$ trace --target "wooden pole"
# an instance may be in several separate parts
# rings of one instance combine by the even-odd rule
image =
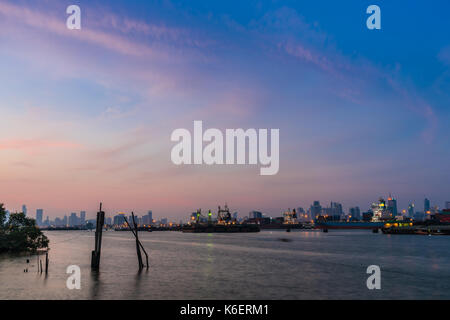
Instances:
[[[39,259],[40,267],[40,272],[42,275],[43,269],[42,264],[42,260]]]
[[[96,228],[95,237],[95,248],[92,252],[91,257],[91,269],[94,270],[99,270],[100,262],[101,249],[102,237],[102,233],[104,222],[105,213],[102,210],[102,203],[100,203],[100,207],[99,212],[97,212]]]
[[[134,215],[133,211],[132,213],[132,217],[135,231],[136,244],[136,247],[138,259],[139,269],[141,270],[143,267],[142,257],[140,248],[139,243],[138,234],[138,230]]]
[[[137,234],[133,229],[129,223],[125,216],[124,217],[125,221],[133,234],[136,238],[136,240],[139,245],[139,246],[143,251],[146,257],[146,264],[147,270],[149,267],[149,262],[148,255],[145,249],[142,244],[138,239]],[[138,258],[139,260],[139,257]]]
[[[48,250],[46,253],[46,260],[45,269],[45,273],[48,274],[48,267],[49,263],[48,254]]]

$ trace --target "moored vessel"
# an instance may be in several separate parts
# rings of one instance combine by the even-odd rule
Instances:
[[[190,223],[185,225],[181,228],[181,231],[187,233],[232,233],[255,232],[259,232],[260,228],[257,224],[245,223],[237,223],[236,218],[232,218],[231,214],[227,205],[227,203],[224,208],[218,207],[217,220],[213,221],[212,216],[211,210],[209,210],[207,219],[201,213],[201,209],[197,210],[195,214],[192,215]]]

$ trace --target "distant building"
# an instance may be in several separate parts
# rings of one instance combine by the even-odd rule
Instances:
[[[62,219],[61,219],[57,217],[54,222],[55,226],[63,226],[63,222]]]
[[[424,213],[426,214],[431,211],[431,204],[429,199],[425,198],[424,201]]]
[[[350,208],[349,211],[350,218],[356,220],[361,220],[361,215],[360,208],[358,207],[352,207],[354,208]]]
[[[391,196],[389,196],[388,199],[387,205],[387,209],[392,216],[392,217],[396,217],[398,214],[397,203],[396,199],[395,199]]]
[[[36,212],[36,222],[38,226],[42,226],[43,220],[43,209],[37,209]]]
[[[251,219],[255,219],[262,218],[263,216],[262,212],[256,211],[250,211],[249,214],[249,218]]]
[[[22,205],[22,211],[26,217],[27,213],[27,207],[24,203],[24,205]]]
[[[81,211],[80,214],[79,224],[82,225],[84,225],[86,220],[86,213],[85,211]]]
[[[71,213],[71,215],[69,217],[69,223],[68,223],[70,227],[76,226],[79,225],[78,217],[77,217],[76,213]]]
[[[322,208],[319,201],[314,201],[313,204],[310,209],[311,217],[313,219],[317,218],[317,216],[321,215],[322,211]]]
[[[141,220],[141,223],[144,225],[151,225],[153,222],[152,212],[150,209],[147,214],[148,215],[143,216]]]
[[[414,218],[415,212],[415,207],[414,203],[410,203],[412,204],[409,204],[408,209],[408,216],[412,218],[413,216]]]
[[[334,216],[338,216],[340,217],[343,213],[343,209],[342,204],[335,202],[331,202],[331,215]]]
[[[445,204],[445,209],[450,210],[450,201],[446,201]]]
[[[113,224],[119,226],[125,224],[125,215],[122,213],[119,214],[113,217]]]

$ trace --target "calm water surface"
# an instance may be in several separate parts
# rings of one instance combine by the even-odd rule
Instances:
[[[332,231],[325,233],[314,231],[300,231],[288,233],[281,231],[267,231],[249,234],[185,234],[178,232],[140,232],[140,238],[150,257],[150,269],[138,272],[135,244],[131,232],[104,232],[100,273],[90,272],[90,256],[94,243],[94,233],[86,231],[55,231],[46,233],[50,240],[50,270],[48,275],[37,273],[37,256],[0,256],[0,299],[450,299],[450,237],[442,236],[388,235],[374,234],[369,231]],[[81,269],[81,290],[66,289],[66,268],[70,265],[78,265]],[[367,275],[366,270],[369,265],[380,265],[382,290],[368,290],[366,286]],[[282,237],[293,241],[289,242],[279,241]],[[28,265],[29,273],[22,272]],[[28,257],[31,264],[25,263]]]

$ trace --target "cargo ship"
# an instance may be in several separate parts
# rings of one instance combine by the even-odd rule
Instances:
[[[324,230],[325,231],[329,229],[368,229],[373,230],[377,232],[379,229],[383,228],[385,224],[393,220],[392,214],[386,206],[386,201],[381,197],[377,203],[372,203],[370,212],[371,212],[370,220],[364,221],[356,221],[328,220],[328,216],[319,216],[315,221],[315,228]]]
[[[238,223],[234,217],[233,219],[226,203],[224,210],[219,205],[217,216],[217,220],[213,221],[212,218],[212,214],[211,210],[209,210],[207,219],[201,213],[201,209],[197,210],[197,212],[192,215],[190,223],[185,225],[181,228],[181,231],[187,233],[228,233],[259,232],[260,228],[257,224],[245,223]]]
[[[281,217],[271,218],[267,217],[251,218],[246,221],[249,222],[254,223],[259,225],[261,229],[271,229],[269,230],[278,229],[286,230],[288,231],[292,229],[300,229],[304,228],[304,225],[298,221],[298,216],[295,209],[292,210],[288,209],[288,211],[284,212]]]
[[[315,221],[315,227],[318,229],[370,229],[374,230],[375,229],[379,229],[383,227],[385,223],[380,221],[381,222],[367,221],[324,221],[326,220],[320,221],[319,219]]]
[[[400,222],[390,223],[386,223],[382,229],[381,229],[383,233],[388,234],[403,234],[426,235],[450,235],[450,209],[445,209],[440,212],[432,214],[429,219],[422,222],[412,223],[413,222],[405,223]]]

